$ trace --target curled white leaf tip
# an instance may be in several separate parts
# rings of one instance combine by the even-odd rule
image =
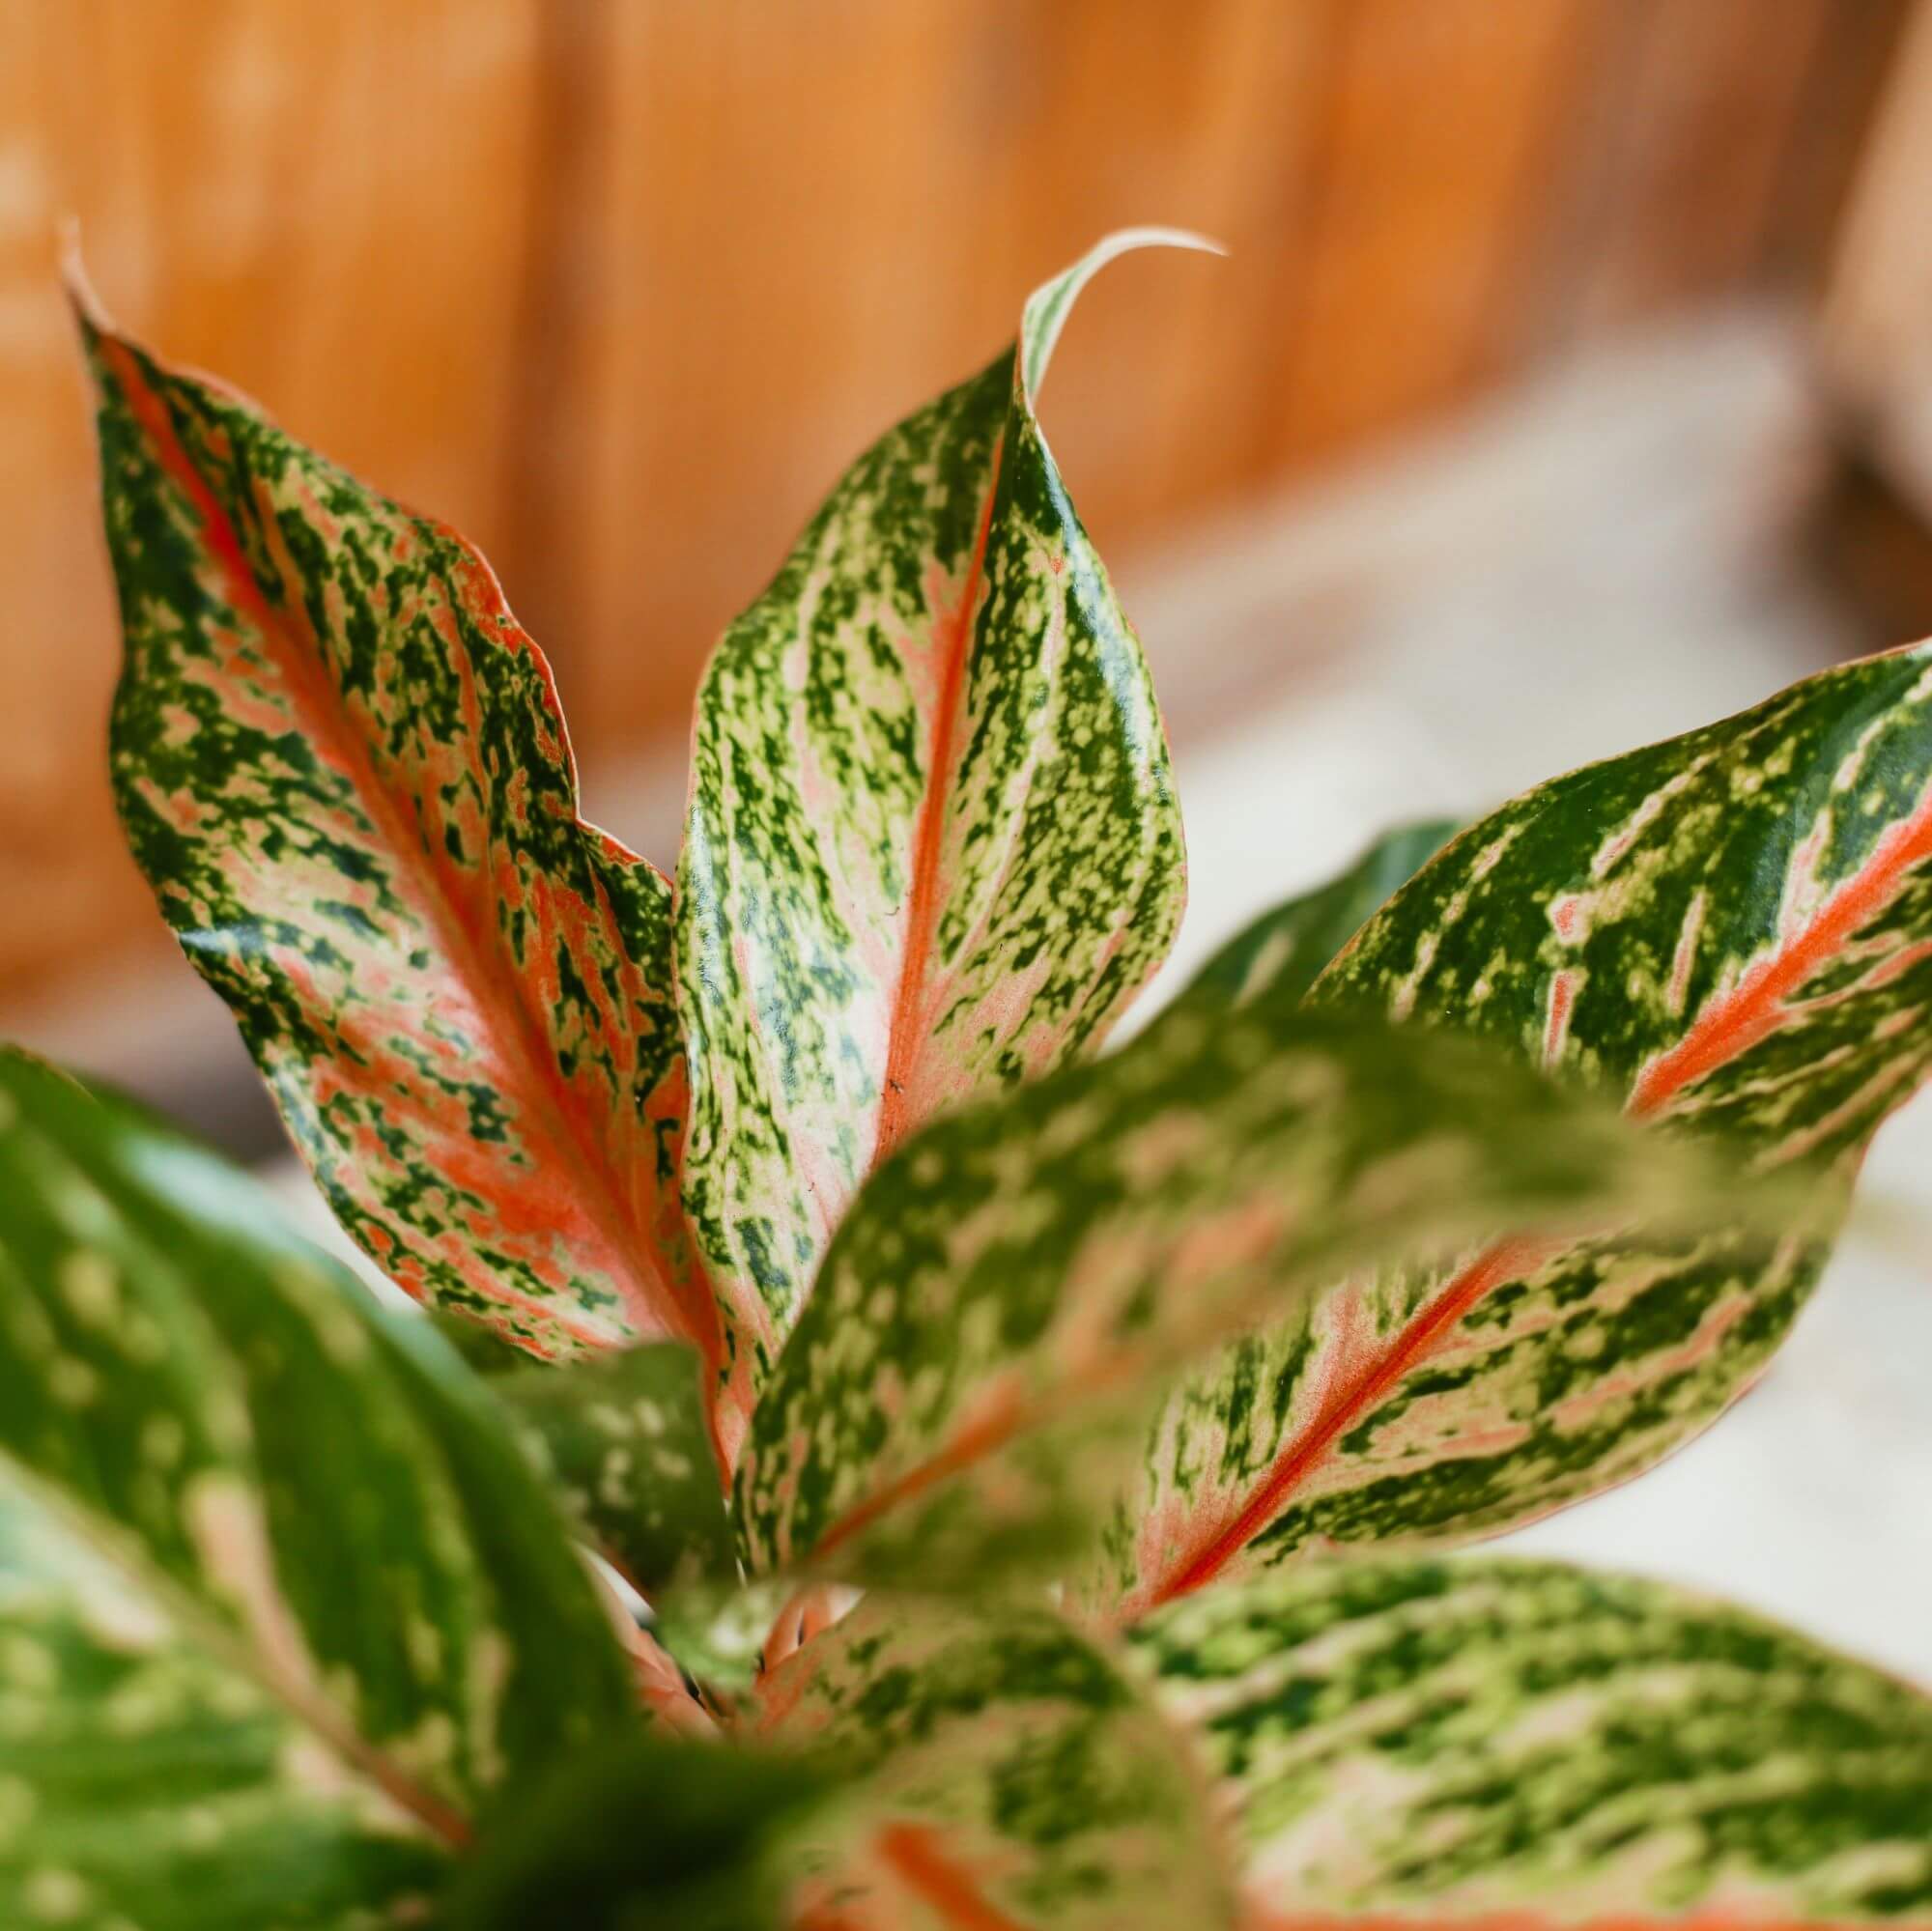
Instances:
[[[1145,247],[1165,246],[1222,256],[1230,252],[1222,243],[1193,231],[1166,226],[1140,226],[1117,230],[1105,236],[1075,264],[1036,289],[1025,304],[1021,328],[1020,370],[1023,395],[1030,407],[1048,365],[1068,313],[1083,289],[1102,268],[1119,257]]]

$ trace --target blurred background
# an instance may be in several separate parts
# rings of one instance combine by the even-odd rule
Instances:
[[[663,865],[675,855],[689,699],[710,639],[760,585],[842,464],[883,426],[997,352],[1028,289],[1117,224],[1180,222],[1227,241],[1227,261],[1147,253],[1108,270],[1069,326],[1042,408],[1070,487],[1145,635],[1175,737],[1195,875],[1180,972],[1252,910],[1342,862],[1375,830],[1417,810],[1469,810],[1560,768],[1705,721],[1829,661],[1932,630],[1932,5],[1901,0],[0,0],[0,1031],[119,1077],[258,1159],[281,1144],[223,1015],[174,954],[113,829],[102,729],[118,652],[82,383],[51,266],[58,216],[79,214],[92,276],[111,309],[162,353],[218,371],[364,477],[476,537],[555,665],[596,815]],[[1713,1582],[1932,1678],[1932,1281],[1897,1234],[1856,1241],[1762,1391],[1660,1477],[1530,1533],[1549,1546]],[[1932,1209],[1932,1118],[1893,1128],[1873,1166],[1893,1228]]]

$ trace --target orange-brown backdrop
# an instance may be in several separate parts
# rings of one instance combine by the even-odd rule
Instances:
[[[816,496],[868,433],[998,347],[1027,288],[1113,224],[1155,219],[1201,226],[1233,245],[1228,264],[1148,256],[1112,270],[1070,329],[1046,410],[1076,497],[1111,552],[1413,418],[1603,328],[1817,259],[1899,19],[1886,0],[0,0],[0,998],[150,933],[106,805],[100,730],[116,655],[82,399],[49,263],[57,215],[78,213],[93,274],[110,307],[165,353],[217,369],[367,477],[473,532],[557,664],[581,747],[608,753],[681,728],[696,670],[720,623],[759,585]]]

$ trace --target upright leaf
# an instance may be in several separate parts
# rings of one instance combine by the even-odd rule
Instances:
[[[0,1492],[0,1923],[137,1925],[144,1931],[261,1931],[262,1925],[344,1926],[418,1919],[447,1872],[446,1849],[375,1783],[330,1764],[311,1734],[244,1672],[181,1635],[168,1618],[12,1491]]]
[[[1132,1632],[1134,1656],[1168,1714],[1199,1735],[1220,1778],[1256,1925],[1390,1916],[1413,1924],[1789,1923],[1932,1917],[1932,1699],[1747,1613],[1662,1585],[1528,1562],[1324,1561],[1171,1605]]]
[[[684,1197],[747,1376],[760,1383],[805,1299],[825,1243],[870,1167],[935,1110],[1039,1073],[1096,1044],[1168,950],[1184,898],[1181,832],[1158,711],[1139,645],[1060,481],[1033,405],[1067,308],[1094,271],[1126,247],[1191,238],[1136,230],[1114,237],[1029,299],[1016,348],[895,428],[858,461],[811,523],[767,592],[724,634],[699,694],[678,911],[678,998],[691,1056],[693,1097]]]
[[[804,1873],[791,1918],[798,1931],[1047,1931],[1233,1926],[1232,1896],[1205,1786],[1187,1750],[1116,1664],[1046,1609],[979,1615],[926,1602],[874,1596],[763,1680],[762,1739],[782,1749],[813,1748],[838,1765],[848,1785],[839,1805],[793,1854]]]
[[[678,1343],[640,1346],[562,1367],[530,1367],[492,1377],[488,1386],[507,1410],[581,1529],[637,1588],[648,1595],[705,1577],[732,1577],[736,1559],[732,1532],[707,1433],[702,1377],[694,1351]]]
[[[378,495],[281,432],[239,395],[162,365],[86,308],[81,323],[98,385],[104,507],[127,643],[110,735],[115,794],[132,851],[192,963],[229,1005],[302,1154],[348,1232],[411,1293],[484,1318],[535,1354],[559,1355],[646,1337],[686,1336],[717,1354],[716,1315],[684,1249],[674,1178],[686,1097],[671,994],[668,881],[580,817],[575,768],[547,663],[510,614],[486,561],[456,533]]]
[[[1119,1054],[934,1125],[873,1177],[833,1241],[817,1291],[755,1414],[737,1483],[741,1531],[754,1570],[812,1560],[867,1576],[987,1569],[989,1551],[1054,1562],[1066,1552],[1038,1528],[1071,1529],[1121,1478],[1118,1406],[1199,1351],[1368,1259],[1450,1252],[1511,1218],[1568,1229],[1650,1210],[1680,1226],[1706,1216],[1726,1173],[1472,1042],[1359,1015],[1307,1015],[1265,1000],[1222,1019],[1177,1011]],[[1065,1429],[1097,1403],[1101,1454],[1069,1453]],[[1043,1455],[1020,1444],[1052,1424]]]
[[[0,1459],[76,1528],[174,1638],[252,1686],[255,1707],[277,1709],[301,1745],[287,1773],[384,1802],[445,1845],[463,1842],[476,1812],[508,1785],[630,1719],[631,1676],[586,1571],[485,1393],[419,1320],[380,1314],[351,1276],[279,1230],[267,1198],[225,1164],[20,1056],[0,1056]]]
[[[1212,1013],[1264,998],[1293,1003],[1303,997],[1334,956],[1405,882],[1447,841],[1457,828],[1452,820],[1429,820],[1403,827],[1382,836],[1350,867],[1328,883],[1262,914],[1219,949],[1178,997],[1173,1009]]]
[[[1845,1187],[1870,1132],[1924,1079],[1932,1047],[1932,653],[1921,647],[1831,669],[1735,718],[1537,786],[1463,834],[1390,900],[1314,985],[1311,1006],[1365,1005],[1478,1034],[1519,1057],[1599,1088],[1680,1138],[1721,1133],[1763,1169],[1813,1173],[1818,1213],[1778,1239],[1724,1220],[1696,1241],[1650,1238],[1492,1248],[1451,1272],[1349,1281],[1267,1332],[1243,1338],[1177,1393],[1154,1427],[1137,1478],[1116,1501],[1108,1560],[1082,1590],[1131,1614],[1220,1576],[1338,1543],[1441,1541],[1511,1526],[1638,1472],[1714,1418],[1761,1372],[1818,1276]]]

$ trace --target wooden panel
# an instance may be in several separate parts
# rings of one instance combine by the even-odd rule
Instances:
[[[1159,219],[1202,227],[1232,244],[1227,263],[1149,256],[1112,270],[1074,317],[1044,414],[1083,513],[1130,575],[1138,548],[1191,517],[1463,398],[1541,354],[1752,273],[1807,151],[1807,101],[1853,99],[1838,66],[1870,75],[1872,36],[1824,33],[1832,0],[0,0],[0,575],[10,602],[0,651],[0,890],[18,912],[0,927],[0,996],[55,973],[81,951],[153,930],[111,832],[99,744],[114,657],[78,380],[48,268],[56,213],[77,210],[101,293],[141,333],[254,389],[292,426],[392,491],[462,523],[499,562],[512,597],[557,661],[582,744],[594,757],[681,731],[696,671],[721,623],[759,586],[834,472],[884,423],[997,350],[1025,290],[1111,225]]]
[[[589,636],[634,638],[642,648],[598,653],[597,715],[668,714],[684,703],[698,652],[767,573],[842,462],[895,414],[983,362],[1013,330],[1019,296],[1110,226],[1152,218],[1202,228],[1236,247],[1230,264],[1152,257],[1114,269],[1077,313],[1047,399],[1046,416],[1085,512],[1103,540],[1122,538],[1239,480],[1240,441],[1200,428],[1246,418],[1269,369],[1230,361],[1226,332],[1271,271],[1265,217],[1278,196],[1297,101],[1314,90],[1296,10],[1259,0],[1207,7],[1185,34],[1169,8],[1078,0],[1051,8],[835,4],[781,14],[739,0],[699,10],[618,10],[608,58],[623,111],[610,144],[611,184],[581,406],[595,417],[590,459],[575,479],[573,590],[545,583],[546,603],[588,598],[581,619]]]
[[[91,272],[108,302],[156,342],[270,400],[280,416],[410,499],[433,505],[489,537],[501,525],[505,370],[523,253],[532,0],[453,0],[404,7],[368,0],[296,7],[215,0],[162,11],[134,0],[9,0],[0,27],[0,484],[7,702],[0,709],[0,886],[11,911],[0,932],[0,986],[33,980],[97,944],[136,934],[158,948],[157,929],[114,831],[103,768],[104,717],[117,656],[110,590],[100,552],[90,431],[70,325],[53,275],[53,225],[64,212],[80,215]]]
[[[1915,0],[1862,0],[1858,7],[1833,9],[1827,34],[1810,64],[1772,196],[1765,266],[1785,282],[1814,296],[1828,281],[1842,219],[1861,174],[1866,141],[1916,11]]]
[[[1509,270],[1517,236],[1538,213],[1541,162],[1569,97],[1579,36],[1591,19],[1589,0],[1355,0],[1336,10],[1337,46],[1322,93],[1314,204],[1294,248],[1284,250],[1272,321],[1284,374],[1262,426],[1256,465],[1264,473],[1308,459],[1443,405],[1463,393],[1485,364],[1492,319],[1511,299]]]
[[[1932,390],[1932,252],[1924,244],[1927,207],[1932,201],[1932,6],[1918,0],[1840,237],[1823,318],[1827,357],[1833,383],[1853,408],[1877,417],[1909,416],[1915,440],[1932,445],[1919,427],[1932,412],[1922,399]]]
[[[1753,264],[1770,231],[1773,190],[1780,175],[1813,71],[1833,47],[1833,30],[1840,0],[1644,0],[1627,8],[1622,31],[1628,38],[1609,102],[1602,189],[1591,211],[1577,293],[1579,322],[1586,327],[1609,326],[1729,284]]]

